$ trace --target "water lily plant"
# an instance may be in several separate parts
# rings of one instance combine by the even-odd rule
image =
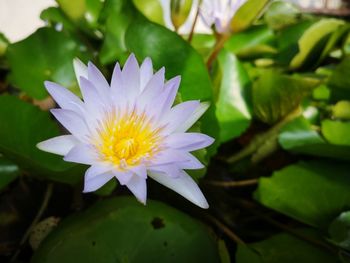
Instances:
[[[115,177],[121,185],[125,185],[136,197],[139,201],[145,204],[147,195],[146,179],[149,177],[180,194],[195,204],[203,208],[208,208],[208,203],[195,181],[184,170],[199,169],[203,168],[203,164],[190,153],[211,145],[214,139],[202,133],[186,132],[203,114],[210,104],[194,100],[173,105],[180,83],[180,75],[165,82],[164,67],[154,73],[151,58],[146,58],[140,66],[132,53],[121,70],[120,65],[116,62],[110,85],[100,71],[90,62],[86,66],[79,60],[74,60],[74,66],[83,99],[82,100],[65,88],[55,83],[48,81],[44,84],[52,97],[61,108],[50,110],[56,119],[67,129],[70,134],[60,136],[41,142],[37,145],[41,150],[64,156],[65,161],[85,164],[90,166],[85,173],[84,186],[84,192],[94,192]]]

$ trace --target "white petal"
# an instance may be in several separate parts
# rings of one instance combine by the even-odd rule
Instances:
[[[91,145],[83,144],[79,144],[74,147],[65,155],[64,160],[70,162],[92,165],[101,162],[99,157],[96,151]]]
[[[119,63],[116,63],[116,64],[113,71],[111,82],[111,94],[114,101],[118,104],[118,102],[122,101],[126,96],[126,90],[123,85],[123,81],[122,74]]]
[[[133,175],[129,182],[126,185],[128,188],[135,196],[141,203],[146,204],[147,192],[146,179],[138,176],[137,175]]]
[[[124,87],[126,90],[128,98],[132,100],[136,98],[137,94],[138,96],[140,92],[140,71],[138,63],[134,54],[131,54],[127,60],[123,68],[122,75]]]
[[[163,91],[164,85],[164,81],[165,77],[164,72],[165,74],[165,68],[163,67],[158,71],[157,71],[154,75],[149,81],[144,89],[140,95],[138,99],[138,105],[142,108],[143,108],[148,105],[154,97],[159,96],[159,94]]]
[[[73,61],[73,65],[77,81],[78,81],[79,86],[81,85],[80,82],[80,77],[83,77],[88,78],[88,71],[87,67],[82,61],[77,58],[76,57]]]
[[[125,185],[129,182],[133,175],[133,173],[129,171],[119,171],[115,169],[113,171],[114,176],[117,178],[121,185]]]
[[[140,91],[141,93],[153,75],[153,67],[151,59],[148,56],[143,62],[141,66],[140,67]]]
[[[84,140],[86,139],[86,135],[88,134],[88,130],[86,124],[80,115],[79,115],[75,112],[70,110],[60,109],[51,109],[50,111],[55,117],[70,133],[74,135],[78,138]]]
[[[110,90],[109,85],[107,81],[103,75],[97,68],[93,63],[89,62],[88,65],[88,78],[96,88],[101,97],[108,98],[109,96]]]
[[[180,169],[177,165],[171,164],[167,164],[169,165],[163,165],[153,166],[149,167],[148,171],[155,173],[163,173],[167,175],[167,176],[174,177],[178,177],[182,174],[180,174]]]
[[[163,165],[189,161],[189,157],[188,157],[186,152],[172,149],[168,149],[159,153],[151,160],[151,164],[149,165]]]
[[[171,189],[198,206],[205,209],[209,207],[209,206],[203,194],[198,186],[192,178],[186,173],[182,170],[182,175],[178,177],[174,178],[163,174],[153,173],[149,173],[149,176],[156,181]]]
[[[183,169],[187,169],[191,170],[196,169],[203,169],[204,167],[204,165],[195,157],[191,154],[187,152],[184,152],[185,157],[186,155],[187,161],[185,162],[177,163],[178,166]]]
[[[111,171],[114,168],[110,165],[104,164],[97,164],[95,165],[91,165],[93,166],[89,167],[85,174],[85,180],[90,180],[99,175],[107,172],[111,172],[109,173],[112,174]],[[112,176],[113,178],[113,175]]]
[[[73,147],[79,143],[79,141],[72,135],[63,135],[61,136],[55,137],[41,142],[37,144],[37,148],[41,149],[40,150],[60,155],[66,155]]]
[[[55,83],[49,81],[45,81],[44,83],[47,90],[52,97],[61,108],[71,110],[76,112],[80,114],[83,114],[82,110],[83,106],[83,102],[75,95],[67,89]]]
[[[203,115],[208,108],[209,108],[210,104],[209,102],[202,102],[189,117],[189,118],[176,128],[174,132],[184,132],[191,128],[194,123]]]
[[[113,177],[112,173],[108,172],[100,174],[96,174],[92,165],[86,172],[85,175],[84,184],[84,188],[83,192],[85,193],[94,191],[100,188],[113,178]]]
[[[145,166],[145,165],[140,164],[142,165],[140,165],[132,167],[129,168],[129,170],[136,174],[136,175],[141,177],[143,178],[147,178],[147,170]]]
[[[167,125],[166,126],[165,128],[168,133],[176,132],[179,132],[179,127],[182,127],[185,122],[194,115],[195,111],[199,106],[200,105],[199,101],[187,101],[176,105],[170,110],[168,114],[164,114],[162,122]]]
[[[210,145],[214,142],[214,139],[204,134],[198,133],[175,133],[170,135],[165,139],[164,143],[168,145],[170,147],[174,149],[179,149],[187,151],[193,151],[204,148]]]

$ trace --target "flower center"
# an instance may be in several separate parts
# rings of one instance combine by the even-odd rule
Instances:
[[[108,114],[102,125],[98,130],[99,137],[97,141],[96,146],[103,160],[111,162],[121,169],[125,169],[128,166],[133,166],[150,159],[156,153],[160,150],[160,146],[162,139],[160,132],[163,128],[155,128],[152,124],[150,120],[144,113],[140,114],[134,110],[122,115],[115,112],[111,114]]]

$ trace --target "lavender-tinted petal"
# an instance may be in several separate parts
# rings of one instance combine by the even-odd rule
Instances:
[[[79,144],[74,147],[65,155],[64,160],[70,162],[85,164],[89,165],[93,165],[101,162],[99,157],[96,151],[93,147],[93,146],[86,144]]]
[[[97,68],[93,63],[89,62],[88,65],[88,78],[96,88],[101,97],[109,98],[110,89],[107,81],[103,75]]]
[[[149,167],[149,171],[155,173],[162,173],[166,175],[167,176],[173,177],[175,178],[180,176],[180,171],[179,173],[180,168],[176,165],[172,164],[167,164],[169,165],[163,165],[153,166]]]
[[[143,62],[141,66],[140,67],[140,91],[141,93],[153,75],[153,68],[152,61],[148,56]]]
[[[150,161],[150,165],[163,165],[172,164],[176,163],[189,161],[189,157],[186,154],[186,152],[172,149],[166,149],[159,153]]]
[[[80,114],[84,113],[81,111],[83,104],[83,102],[75,95],[67,89],[55,83],[49,81],[45,81],[44,83],[47,90],[52,97],[61,108],[71,110]]]
[[[170,135],[166,138],[164,142],[170,147],[175,149],[179,149],[187,151],[193,151],[204,148],[210,145],[214,142],[214,139],[204,134],[198,133],[175,133]]]
[[[85,175],[84,184],[84,188],[83,193],[91,192],[95,191],[100,188],[113,178],[113,174],[109,172],[99,173],[100,171],[98,167],[96,170],[95,166],[91,166],[86,172]]]
[[[147,178],[147,170],[145,165],[141,164],[141,165],[131,167],[128,169],[138,176],[142,177],[143,178]]]
[[[76,57],[73,61],[73,65],[77,81],[80,87],[80,77],[88,78],[88,70],[86,65],[77,58]]]
[[[129,171],[123,171],[113,170],[113,173],[114,175],[118,180],[121,185],[125,185],[129,182],[133,175],[133,173]]]
[[[209,107],[210,105],[210,103],[206,102],[202,102],[188,117],[187,119],[178,125],[174,131],[174,132],[178,133],[187,131],[188,129],[192,127],[195,122],[202,116]]]
[[[153,173],[149,173],[149,176],[156,181],[171,189],[198,206],[205,209],[209,207],[209,206],[203,194],[200,189],[196,183],[185,171],[181,171],[179,176],[174,178],[163,174]]]
[[[141,203],[146,204],[147,192],[146,179],[138,176],[137,175],[133,175],[132,177],[126,185],[128,188],[135,196]]]
[[[164,67],[163,67],[158,71],[157,71],[149,81],[140,95],[138,99],[138,105],[142,108],[143,108],[149,104],[153,98],[159,95],[162,91],[164,87],[165,71]]]
[[[70,110],[60,109],[51,109],[50,111],[61,124],[72,134],[76,137],[82,140],[83,140],[88,133],[88,129],[86,124],[80,115],[79,115],[75,112]]]
[[[191,118],[195,111],[199,106],[200,105],[199,101],[187,101],[176,105],[170,110],[168,114],[163,115],[163,120],[166,124],[166,130],[169,134],[178,130],[178,127],[180,127],[190,118]]]
[[[126,89],[127,95],[130,100],[135,99],[138,94],[139,96],[140,90],[140,71],[138,63],[134,54],[131,54],[127,60],[123,68],[122,72],[122,76],[124,84],[124,89]]]
[[[176,164],[182,169],[194,170],[197,169],[203,169],[204,167],[204,165],[195,157],[191,154],[187,152],[182,153],[186,156],[187,160],[187,161]]]
[[[41,149],[40,150],[60,155],[66,155],[73,147],[79,143],[79,139],[78,141],[73,135],[61,135],[63,136],[58,136],[41,142],[37,144],[37,148]]]

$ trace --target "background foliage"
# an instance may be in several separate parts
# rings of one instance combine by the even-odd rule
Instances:
[[[346,19],[307,15],[286,2],[249,0],[238,12],[232,22],[233,34],[226,39],[212,63],[205,64],[218,43],[215,35],[194,34],[192,41],[164,27],[163,12],[158,1],[98,0],[57,0],[58,6],[45,9],[40,16],[47,24],[25,39],[16,43],[10,43],[0,34],[0,212],[0,255],[5,260],[9,260],[21,244],[21,252],[16,259],[25,261],[32,257],[32,251],[27,243],[19,241],[32,221],[45,194],[50,193],[51,199],[44,215],[58,217],[63,223],[39,223],[31,238],[42,242],[33,255],[32,262],[73,262],[77,258],[90,262],[152,262],[263,262],[349,262],[350,244],[350,163],[350,27]],[[180,93],[182,100],[197,99],[211,102],[211,107],[195,128],[216,138],[216,143],[205,152],[198,153],[203,162],[209,163],[208,169],[192,175],[198,179],[211,207],[208,211],[201,211],[162,187],[149,181],[150,197],[165,202],[150,201],[145,208],[135,200],[120,196],[128,193],[122,188],[110,183],[94,194],[81,195],[81,184],[85,167],[63,162],[60,157],[39,151],[35,146],[38,142],[63,132],[46,110],[53,106],[43,85],[44,80],[50,80],[67,87],[79,95],[71,60],[77,56],[85,62],[92,60],[109,78],[115,61],[124,62],[131,51],[140,61],[148,56],[152,58],[155,71],[165,65],[167,79],[177,75],[182,75]]]

